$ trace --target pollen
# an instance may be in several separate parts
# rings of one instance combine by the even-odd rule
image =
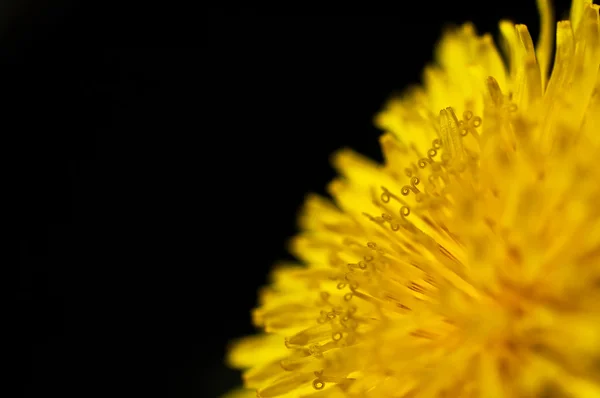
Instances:
[[[332,159],[339,176],[327,187],[331,198],[310,195],[299,218],[302,231],[290,244],[299,263],[274,267],[270,285],[261,290],[253,319],[263,333],[234,342],[229,352],[229,364],[243,370],[243,388],[231,393],[231,397],[441,397],[600,397],[600,171],[596,161],[600,156],[600,7],[587,0],[573,0],[569,20],[555,22],[549,0],[538,0],[541,19],[539,40],[535,45],[526,26],[502,20],[499,25],[501,39],[498,48],[489,34],[478,35],[471,23],[445,33],[437,48],[435,62],[424,70],[423,85],[391,100],[374,119],[383,132],[380,142],[385,161],[381,165],[349,150],[340,150]]]

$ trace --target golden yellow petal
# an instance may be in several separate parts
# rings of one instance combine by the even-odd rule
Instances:
[[[378,164],[348,149],[337,152],[331,160],[339,175],[328,187],[331,199],[309,195],[298,220],[302,230],[290,243],[290,250],[302,264],[280,265],[273,270],[269,285],[260,291],[258,308],[253,311],[253,321],[267,334],[237,342],[229,355],[231,365],[247,369],[243,375],[245,387],[257,389],[258,397],[374,397],[477,397],[564,396],[592,398],[600,395],[600,189],[600,169],[594,161],[600,157],[600,8],[588,1],[573,0],[570,21],[559,21],[554,32],[553,12],[548,0],[538,0],[542,30],[536,47],[526,26],[502,20],[499,28],[508,65],[503,62],[490,35],[477,36],[472,23],[447,31],[437,47],[435,64],[425,67],[423,84],[390,101],[374,121],[385,132],[380,139],[385,164]],[[556,54],[552,71],[548,71],[554,33],[556,37]]]

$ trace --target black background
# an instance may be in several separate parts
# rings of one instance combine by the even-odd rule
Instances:
[[[22,396],[111,396],[214,397],[238,383],[239,374],[223,366],[224,347],[230,339],[253,332],[249,312],[254,305],[257,287],[265,282],[268,269],[275,261],[286,258],[285,242],[295,231],[295,213],[308,191],[322,192],[334,174],[327,161],[331,151],[348,145],[376,159],[380,158],[372,116],[393,92],[419,80],[422,66],[431,59],[433,47],[445,24],[476,20],[479,30],[496,32],[496,20],[503,16],[527,23],[535,33],[538,24],[534,2],[412,2],[391,7],[331,8],[286,5],[276,8],[215,5],[202,9],[177,3],[87,2],[6,1],[0,22],[3,109],[1,115],[9,177],[16,176],[17,188],[8,192],[16,201],[20,258],[16,287],[17,383]]]

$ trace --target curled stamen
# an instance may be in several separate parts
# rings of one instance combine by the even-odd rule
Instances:
[[[408,196],[411,191],[414,193],[417,193],[413,187],[408,185],[404,185],[401,190],[401,194],[404,196]]]
[[[481,117],[476,116],[474,117],[472,111],[464,111],[463,116],[464,120],[459,122],[460,133],[463,137],[471,133],[475,138],[479,138],[479,133],[475,130],[482,125],[482,121]]]
[[[467,136],[469,132],[469,127],[464,121],[460,121],[459,126],[460,131],[460,135],[463,137]]]
[[[433,148],[432,148],[430,149],[429,149],[427,153],[430,160],[437,155],[437,150]]]
[[[314,389],[319,390],[321,390],[325,387],[325,383],[320,379],[315,379],[312,384]]]
[[[390,199],[391,198],[390,193],[385,187],[381,187],[383,191],[383,192],[380,196],[381,201],[384,203],[389,203]]]
[[[381,190],[382,188],[383,192],[381,195],[381,201],[384,203],[388,203],[393,199],[397,201],[401,202],[401,199],[385,187],[381,185]],[[377,207],[381,208],[385,208],[379,204],[378,203]]]
[[[420,182],[420,179],[418,177],[415,177],[411,178],[411,185],[414,190],[416,190],[416,192],[420,192],[419,191],[416,187]]]
[[[342,337],[342,333],[340,332],[336,332],[332,334],[332,337],[333,341],[339,341]]]
[[[404,217],[408,217],[406,216],[410,215],[410,208],[407,206],[402,206],[400,210],[400,214]]]
[[[419,168],[424,169],[427,165],[431,163],[431,159],[429,158],[423,158],[419,160],[418,163]]]
[[[434,149],[438,150],[442,148],[442,143],[440,139],[435,139],[432,141],[432,145]]]

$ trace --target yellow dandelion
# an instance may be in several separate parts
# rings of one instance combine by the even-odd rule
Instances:
[[[542,31],[535,47],[526,26],[504,21],[500,22],[501,47],[509,63],[505,64],[490,35],[479,36],[471,23],[445,34],[437,49],[435,64],[425,68],[423,85],[390,102],[375,120],[385,132],[380,141],[386,164],[380,165],[345,149],[334,156],[334,164],[341,176],[328,187],[333,200],[310,196],[300,219],[303,232],[293,240],[292,251],[304,265],[281,265],[273,271],[272,284],[260,292],[259,308],[253,313],[254,321],[265,333],[238,341],[229,352],[230,364],[243,369],[244,389],[232,396],[287,397],[600,397],[600,167],[595,163],[600,157],[600,39],[599,6],[585,0],[573,0],[570,20],[555,23],[549,0],[538,0]],[[556,51],[552,71],[550,67],[554,39]]]

